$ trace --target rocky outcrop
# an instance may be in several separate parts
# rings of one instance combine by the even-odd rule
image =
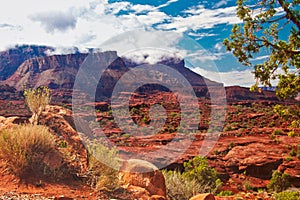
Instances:
[[[28,45],[25,45],[21,46],[17,46],[6,51],[0,52],[0,81],[6,80],[9,77],[15,73],[15,72],[22,63],[27,60],[33,58],[37,57],[46,56],[46,55],[45,51],[53,49],[51,47],[41,46]]]
[[[227,102],[231,103],[244,101],[248,101],[248,102],[260,100],[263,101],[269,101],[278,102],[279,100],[274,91],[265,91],[257,92],[259,91],[251,92],[248,88],[237,86],[228,86],[230,87],[226,87],[226,94]]]
[[[285,135],[278,136],[278,142],[271,139],[267,130],[261,129],[253,129],[252,134],[239,136],[237,137],[224,134],[218,141],[207,157],[210,166],[217,169],[221,179],[227,184],[233,184],[228,187],[240,190],[244,187],[246,181],[254,188],[265,188],[268,184],[274,170],[278,170],[290,174],[292,185],[298,187],[299,183],[300,165],[299,160],[296,156],[292,157],[292,161],[287,161],[286,158],[291,150],[288,146],[297,146],[300,142],[300,137],[296,137],[292,138]],[[119,147],[123,152],[132,157],[139,153],[145,152],[143,159],[148,160],[157,165],[169,160],[174,154],[174,149],[166,149],[162,155],[148,157],[149,153],[165,146],[165,143],[171,142],[179,145],[185,140],[172,141],[172,134],[161,134],[152,136],[126,139],[127,145]],[[204,138],[200,134],[195,136],[195,140],[182,156],[180,156],[176,162],[169,164],[166,168],[170,170],[183,170],[183,162],[187,161],[194,157],[199,155],[199,149],[203,143]],[[234,134],[237,132],[227,133],[228,134]]]
[[[0,130],[14,126],[16,124],[20,124],[26,122],[28,122],[28,120],[20,117],[15,116],[11,117],[8,117],[0,116]]]
[[[0,52],[0,81],[1,85],[6,84],[17,89],[18,91],[23,90],[23,86],[37,87],[41,85],[44,85],[56,90],[66,90],[62,95],[69,95],[66,99],[70,99],[70,93],[68,90],[73,88],[74,81],[79,68],[87,56],[87,54],[77,52],[73,54],[63,55],[56,55],[48,56],[45,52],[54,50],[50,47],[42,46],[24,46],[26,45]],[[102,100],[111,96],[112,90],[121,76],[130,69],[143,64],[144,63],[135,63],[134,61],[118,57],[116,52],[112,51],[99,53],[96,63],[110,68],[102,77],[97,86],[97,100]],[[223,84],[212,81],[194,72],[185,66],[185,61],[177,58],[165,58],[157,64],[168,66],[176,70],[186,78],[193,87],[195,92],[198,97],[210,98],[213,93],[215,98],[221,98],[222,102],[224,101]],[[231,102],[251,100],[259,100],[278,101],[274,91],[265,91],[252,93],[246,88],[235,86],[226,88],[227,101]],[[167,89],[156,85],[148,85],[140,88],[139,91],[146,92],[144,91],[163,90]],[[3,92],[0,90],[0,98]]]
[[[161,198],[166,198],[166,187],[164,177],[161,171],[151,163],[141,160],[133,159],[129,159],[131,160],[124,161],[120,174],[121,179],[120,179],[122,184],[125,185],[143,188],[148,192],[149,192],[150,196],[156,195],[154,199],[158,196],[163,197]]]
[[[63,153],[68,154],[65,159],[67,164],[75,171],[69,172],[80,176],[80,173],[84,173],[87,169],[88,162],[87,159],[87,151],[74,127],[74,124],[71,111],[58,106],[47,106],[45,110],[40,117],[39,124],[47,126],[57,137],[67,142],[66,146],[68,147],[68,151]],[[51,157],[54,155],[49,155],[50,164],[51,162]]]
[[[264,144],[260,143],[254,143],[244,146],[237,146],[232,148],[227,155],[223,158],[226,163],[226,167],[234,169],[236,165],[237,173],[241,173],[245,172],[249,175],[259,178],[264,179],[270,179],[272,175],[273,170],[276,170],[281,163],[282,165],[283,159],[281,155],[284,154],[284,149],[276,148],[276,149],[271,145]]]
[[[56,89],[63,88],[68,89],[72,88],[78,70],[85,58],[87,54],[73,54],[69,55],[60,55],[46,56],[37,58],[33,58],[25,61],[21,64],[13,75],[4,82],[9,85],[16,88],[18,90],[23,90],[24,85],[31,87],[37,87],[43,85],[48,86],[52,89]]]
[[[283,173],[285,173],[289,174],[291,178],[290,179],[291,184],[295,187],[300,187],[300,160],[295,160],[293,161],[287,162],[281,165],[279,165],[281,166],[277,169]]]

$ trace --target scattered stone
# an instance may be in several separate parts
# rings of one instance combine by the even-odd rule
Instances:
[[[192,200],[215,200],[215,199],[214,195],[213,195],[209,193],[204,193],[206,194],[199,194],[189,199]]]
[[[150,200],[166,200],[166,198],[162,196],[156,195],[152,195],[150,198]]]

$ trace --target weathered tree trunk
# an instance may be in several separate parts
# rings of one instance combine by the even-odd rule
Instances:
[[[38,124],[39,116],[37,113],[33,113],[32,117],[29,119],[29,122],[34,125],[37,125]]]

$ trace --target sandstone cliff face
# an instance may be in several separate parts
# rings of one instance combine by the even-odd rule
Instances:
[[[50,88],[55,89],[64,88],[68,89],[72,88],[77,72],[80,66],[84,60],[87,54],[72,54],[70,55],[62,55],[46,56],[38,58],[34,58],[27,60],[21,64],[13,75],[4,82],[9,85],[16,88],[18,90],[22,90],[24,85],[32,87],[37,87],[43,85],[49,86]]]
[[[66,99],[70,99],[74,83],[78,70],[86,58],[88,54],[79,53],[64,55],[59,55],[47,56],[45,52],[52,49],[51,47],[37,46],[21,46],[0,53],[0,85],[8,85],[14,88],[18,91],[22,91],[24,85],[31,87],[37,87],[43,85],[47,86],[61,94]],[[124,75],[127,71],[140,65],[131,60],[124,58],[117,57],[117,52],[110,51],[99,54],[96,62],[100,65],[110,69],[103,73],[101,78],[97,85],[96,100],[104,100],[110,97],[114,87],[122,75]],[[212,97],[224,96],[220,90],[223,86],[222,84],[209,80],[185,67],[184,60],[173,58],[166,58],[158,63],[175,69],[187,79],[193,87],[195,92],[198,97],[210,98],[212,93],[216,94]],[[226,87],[227,102],[250,100],[263,100],[278,101],[274,92],[266,91],[262,93],[251,93],[248,88],[234,87]],[[156,85],[147,85],[144,87],[140,88],[139,92],[147,92],[157,90],[164,91],[167,89]],[[10,95],[5,92],[0,91],[0,96],[5,96],[6,100],[10,98],[15,99],[14,95]],[[132,80],[129,80],[128,84],[132,84]]]
[[[18,68],[23,62],[29,59],[37,57],[46,56],[45,51],[49,50],[53,49],[52,48],[44,46],[33,46],[23,45],[25,46],[21,46],[10,49],[6,51],[0,52],[0,81],[2,81],[6,79],[12,75]]]
[[[43,85],[50,87],[52,89],[72,89],[78,70],[88,56],[87,54],[78,53],[66,55],[59,55],[36,57],[33,58],[24,56],[23,53],[18,53],[25,58],[24,59],[28,58],[9,76],[3,77],[4,81],[2,81],[2,84],[6,84],[17,89],[19,91],[23,90],[23,86],[26,85],[29,87],[37,87]],[[101,53],[96,56],[93,64],[100,65],[99,69],[107,68],[109,69],[102,73],[102,76],[98,83],[96,96],[101,98],[101,96],[110,97],[115,85],[122,75],[126,73],[129,69],[141,65],[127,59],[118,57],[116,52],[110,51]],[[222,84],[211,81],[193,72],[184,66],[184,60],[181,60],[173,58],[169,58],[160,62],[159,64],[165,65],[179,71],[190,83],[195,89],[197,95],[202,96],[209,96],[207,86],[208,85],[222,86]],[[141,91],[145,90],[147,91],[152,90],[162,90],[164,89],[156,85],[149,85],[144,87]],[[132,84],[132,80],[128,80],[128,84]],[[4,66],[5,69],[8,68]]]

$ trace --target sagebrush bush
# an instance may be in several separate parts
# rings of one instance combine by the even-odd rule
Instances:
[[[0,132],[0,157],[6,161],[6,167],[11,171],[17,175],[20,175],[28,170],[38,171],[43,169],[44,165],[43,160],[45,155],[50,151],[54,149],[54,145],[55,141],[54,138],[49,131],[47,127],[38,125],[33,125],[29,124],[27,125],[18,125],[5,129]]]
[[[284,173],[282,173],[276,170],[276,171],[273,172],[272,177],[267,187],[268,187],[268,189],[272,191],[279,192],[283,191],[289,188],[291,184],[289,180],[290,178],[290,176],[288,174]]]
[[[109,148],[106,143],[101,140],[97,141],[96,140],[91,142],[91,143],[87,145],[89,162],[89,179],[88,181],[91,186],[92,187],[98,190],[111,190],[115,189],[119,187],[118,170],[114,170],[120,168],[120,163],[118,159],[118,150],[115,148]],[[107,162],[112,166],[115,168],[112,168],[103,163]]]
[[[275,199],[276,200],[300,200],[300,192],[294,191],[283,191],[285,192],[281,192],[274,195]]]
[[[293,128],[300,128],[300,120],[294,120],[293,122],[292,120],[290,127]]]
[[[166,186],[167,190],[167,194],[170,200],[176,200],[180,199],[181,200],[187,200],[194,196],[198,193],[204,193],[210,188],[208,187],[210,186],[201,184],[197,181],[195,179],[191,179],[177,171],[170,171],[162,170],[163,174],[165,178]]]
[[[217,171],[209,166],[207,162],[206,158],[197,156],[193,158],[193,159],[189,161],[184,163],[185,171],[181,173],[177,171],[168,171],[162,170],[166,181],[167,193],[170,199],[188,199],[198,193],[206,193],[208,192],[216,194],[217,191],[222,184],[220,180],[217,176]]]
[[[283,131],[279,129],[275,129],[273,132],[274,135],[279,135],[283,134]]]
[[[216,195],[219,196],[232,196],[233,194],[233,192],[229,190],[225,190],[223,191],[222,191],[218,194]]]

